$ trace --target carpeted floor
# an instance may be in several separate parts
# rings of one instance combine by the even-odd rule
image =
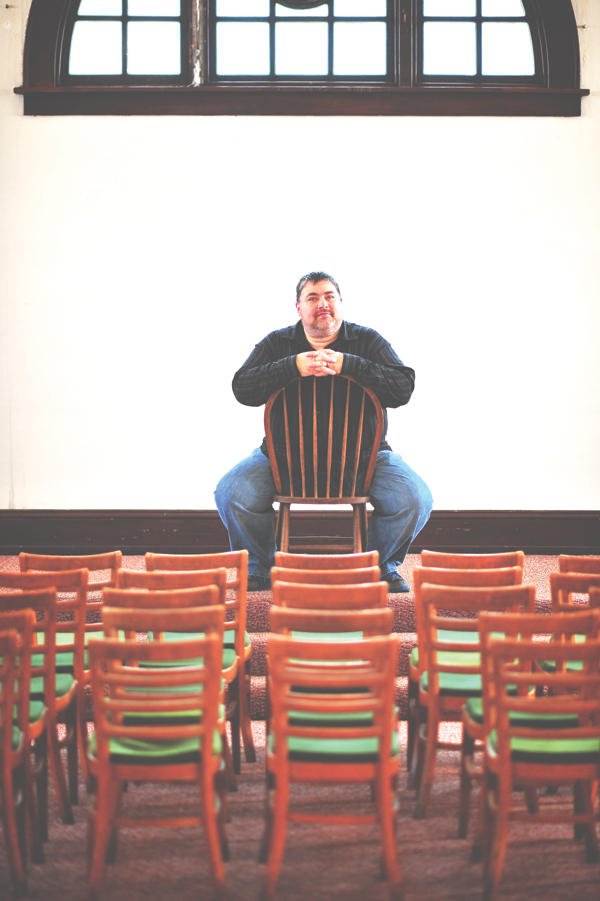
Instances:
[[[457,754],[439,753],[436,782],[426,820],[413,820],[414,792],[407,790],[403,769],[399,794],[398,841],[400,861],[404,871],[407,901],[468,901],[482,897],[482,865],[469,862],[470,842],[457,839]],[[383,901],[386,897],[385,883],[379,880],[379,841],[376,827],[331,827],[290,825],[277,895],[290,901],[347,899],[351,901]],[[150,901],[167,898],[173,901],[199,901],[213,897],[200,830],[123,830],[116,864],[107,868],[101,897],[115,901]],[[572,828],[513,826],[501,890],[502,901],[572,901],[597,901],[600,891],[600,865],[586,864],[582,844],[572,840]],[[226,866],[231,901],[259,898],[263,866],[256,861],[261,833],[264,789],[264,723],[257,719],[253,724],[259,759],[255,765],[244,764],[238,791],[229,795],[231,820],[228,827],[232,859]],[[50,842],[46,845],[47,864],[30,867],[28,897],[42,901],[81,901],[86,895],[85,789],[81,788],[81,804],[75,809],[76,825],[62,826],[51,794]],[[157,810],[193,808],[197,796],[191,786],[160,787],[131,785],[125,800],[130,810],[149,805]],[[535,582],[542,607],[549,602],[548,573],[557,567],[556,557],[527,557],[525,582]],[[365,788],[340,787],[325,801],[302,791],[299,804],[341,804],[353,800],[360,806],[369,804]],[[412,594],[391,596],[390,602],[397,613],[403,645],[413,641]],[[256,616],[253,640],[264,633],[269,603],[268,593],[249,595],[249,610]],[[0,844],[0,898],[10,898],[6,860]],[[553,806],[571,804],[568,791],[542,800]],[[0,567],[16,568],[16,558],[0,558]],[[140,558],[126,558],[125,567],[140,568]],[[406,575],[419,558],[409,557],[404,568]],[[400,725],[401,743],[405,747],[406,723]],[[256,673],[254,689],[260,687],[264,674]],[[450,724],[447,731],[456,733],[457,725]]]

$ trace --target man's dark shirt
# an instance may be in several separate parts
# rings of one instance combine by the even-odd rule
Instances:
[[[338,335],[327,348],[344,354],[341,374],[350,376],[376,394],[384,409],[384,426],[379,450],[391,450],[386,440],[387,426],[387,407],[394,408],[408,403],[413,391],[415,375],[413,369],[404,366],[389,343],[377,331],[343,321]],[[272,393],[300,376],[296,360],[298,354],[314,350],[305,336],[303,325],[300,320],[296,325],[272,332],[257,344],[247,360],[234,376],[232,386],[235,397],[240,403],[250,406],[260,406],[266,403]],[[318,395],[328,396],[331,389],[330,377],[316,377]],[[278,439],[278,424],[273,420],[274,438],[278,459],[282,436]],[[262,444],[262,452],[267,456],[266,438]],[[312,382],[313,378],[306,377],[305,382]]]

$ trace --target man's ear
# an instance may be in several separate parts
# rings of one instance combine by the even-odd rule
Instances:
[[[296,306],[297,315],[300,316],[300,308],[298,303],[296,302],[295,306]]]

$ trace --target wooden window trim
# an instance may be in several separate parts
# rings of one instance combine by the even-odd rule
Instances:
[[[579,48],[577,28],[570,0],[537,0],[548,62],[544,86],[500,85],[473,86],[452,84],[415,85],[413,29],[404,27],[400,33],[400,85],[318,84],[203,84],[198,86],[162,85],[103,86],[99,85],[61,85],[59,76],[61,43],[67,0],[32,0],[25,42],[23,84],[14,91],[24,96],[24,115],[207,115],[446,116],[581,116],[581,98],[590,92],[579,87]],[[398,15],[410,24],[415,13],[417,0],[398,0]]]

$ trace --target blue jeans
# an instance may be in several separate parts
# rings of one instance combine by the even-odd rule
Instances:
[[[369,495],[373,509],[369,522],[367,550],[378,550],[382,574],[393,572],[403,561],[413,540],[428,520],[432,506],[432,497],[427,485],[396,453],[385,450],[378,453]],[[273,499],[275,489],[270,462],[258,447],[222,478],[216,487],[215,498],[218,511],[228,531],[232,550],[247,549],[249,553],[249,574],[268,576],[274,563],[275,545]]]

